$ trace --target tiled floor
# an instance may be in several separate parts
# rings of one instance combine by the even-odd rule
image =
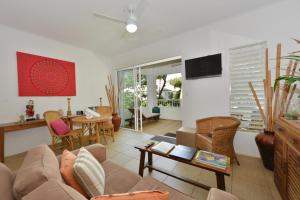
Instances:
[[[180,128],[182,125],[182,121],[178,120],[173,120],[159,119],[158,121],[152,120],[147,121],[143,122],[143,132],[148,133],[154,135],[163,135],[167,133],[176,133],[176,130]]]
[[[259,159],[243,156],[238,156],[241,166],[233,165],[233,174],[229,177],[225,177],[227,191],[232,193],[242,200],[276,200],[280,198],[273,181],[273,173],[263,168],[261,161]],[[107,146],[106,144],[108,158],[136,173],[138,172],[139,158],[139,152],[134,149],[134,145],[138,144],[152,137],[152,135],[143,133],[138,133],[127,130],[120,130],[120,132],[116,134],[116,140],[113,144],[109,138]],[[216,188],[216,182],[214,173],[213,173],[167,159],[154,156],[154,165],[156,165],[179,174],[186,177],[196,180]],[[155,178],[179,190],[184,193],[193,197],[196,199],[202,200],[206,199],[208,191],[191,185],[154,171],[151,175]],[[14,170],[18,169],[24,157],[24,153],[19,155],[13,156],[6,159],[6,164]],[[144,174],[148,174],[147,169]]]

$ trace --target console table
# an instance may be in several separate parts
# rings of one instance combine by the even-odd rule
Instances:
[[[0,162],[4,162],[4,149],[5,141],[4,143],[5,138],[5,134],[11,132],[28,129],[36,128],[44,126],[46,126],[46,121],[43,119],[39,119],[41,120],[37,120],[25,122],[21,123],[22,122],[16,122],[0,124]],[[69,123],[72,128],[72,123],[71,119],[78,116],[66,116],[62,118]]]

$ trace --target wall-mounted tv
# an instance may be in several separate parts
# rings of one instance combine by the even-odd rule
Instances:
[[[216,55],[211,55],[203,57],[196,58],[188,60],[185,60],[185,68],[186,78],[187,80],[192,79],[196,79],[204,77],[206,77],[221,76],[222,72],[222,58],[221,54],[214,54]]]

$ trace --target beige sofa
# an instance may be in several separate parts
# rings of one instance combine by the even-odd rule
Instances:
[[[14,173],[8,169],[5,165],[0,163],[0,188],[1,200],[43,200],[86,200],[86,198],[70,187],[65,184],[60,174],[59,169],[60,156],[56,157],[50,148],[46,145],[40,145],[30,150],[29,150],[20,169]],[[106,178],[105,183],[105,194],[123,193],[136,191],[155,190],[168,191],[170,194],[170,200],[191,200],[192,198],[156,180],[149,176],[143,178],[136,174],[106,159],[106,151],[105,147],[99,144],[95,144],[86,147],[87,150],[93,154],[96,159],[100,162],[104,169]],[[208,196],[208,200],[236,200],[237,198],[230,194],[216,189],[211,189]],[[75,155],[78,151],[74,151]]]

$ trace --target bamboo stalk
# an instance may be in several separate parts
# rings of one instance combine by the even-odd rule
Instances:
[[[266,124],[266,118],[261,106],[260,102],[259,101],[255,90],[253,86],[251,81],[249,81],[248,84],[251,90],[255,100],[256,104],[258,107],[262,118],[265,124]]]
[[[272,131],[273,129],[273,125],[272,127],[273,122],[272,113],[272,95],[271,78],[271,72],[272,71],[268,70],[267,77],[267,91],[268,97],[267,101],[268,111],[267,118],[268,116],[268,125],[267,129],[268,131]]]
[[[281,63],[280,65],[281,51],[281,44],[277,44],[276,59],[276,64],[275,79],[277,79],[280,75],[280,67]],[[275,95],[274,105],[273,116],[273,124],[274,126],[274,122],[277,117],[278,110],[278,106],[279,94],[280,83],[278,81],[278,87],[276,88]]]
[[[292,89],[291,90],[288,100],[286,106],[285,112],[287,112],[288,109],[290,105],[291,101],[292,98],[295,92],[297,85],[298,84],[294,84]]]
[[[281,107],[280,116],[282,116],[284,111],[283,108],[284,110],[284,104],[285,106],[287,96],[289,91],[288,90],[288,85],[286,80],[284,83],[282,94],[281,97]],[[293,64],[293,61],[290,61],[288,66],[286,70],[286,76],[289,76],[291,71],[291,68]]]

